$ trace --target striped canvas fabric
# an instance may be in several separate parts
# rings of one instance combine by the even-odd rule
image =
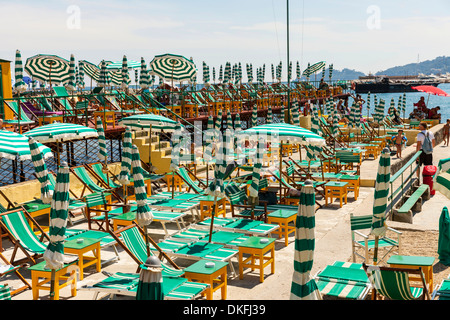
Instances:
[[[29,147],[28,137],[17,133],[5,130],[0,130],[0,157],[12,160],[17,160],[17,156],[20,161],[27,160],[31,160],[30,145]],[[41,144],[42,143],[37,143],[37,145],[44,158],[48,158],[54,156],[50,148]]]
[[[130,182],[131,169],[131,165],[132,159],[131,161],[132,141],[132,135],[130,127],[126,127],[126,130],[124,134],[123,143],[122,156],[121,169],[120,173],[118,177],[119,182],[123,184],[124,185],[128,185]]]
[[[22,61],[21,54],[19,50],[16,50],[15,61],[15,70],[14,75],[15,73],[15,78],[14,89],[18,92],[20,93],[26,91],[27,87],[27,86],[23,80],[23,66]]]
[[[54,142],[64,140],[80,139],[85,138],[98,137],[98,133],[95,129],[80,125],[68,123],[59,123],[55,122],[44,126],[37,127],[23,134],[28,137],[33,137],[37,141],[43,143],[50,142]]]
[[[52,269],[58,269],[63,267],[64,263],[64,242],[67,223],[69,200],[69,167],[64,163],[58,170],[55,189],[51,203],[50,218],[50,226],[49,235],[50,241],[43,256],[46,262],[46,267]]]
[[[75,63],[75,59],[73,54],[71,54],[69,65],[69,73],[68,80],[65,86],[67,90],[71,91],[75,91],[76,89],[76,80]]]
[[[172,143],[173,143],[171,155],[171,161],[169,169],[174,172],[178,170],[180,162],[181,156],[181,141],[182,137],[181,126],[178,122],[177,124],[174,132],[172,135]]]
[[[146,128],[150,128],[150,124],[152,127],[152,131],[159,131],[163,130],[166,132],[173,132],[176,126],[177,122],[166,117],[160,115],[150,114],[139,114],[123,118],[118,122],[124,126],[128,126],[131,128],[138,128],[142,129]]]
[[[127,61],[126,55],[124,55],[123,58],[121,70],[121,74],[122,78],[121,81],[121,85],[122,89],[126,89],[130,85],[131,81],[129,74],[128,66]]]
[[[257,145],[256,156],[255,162],[253,166],[252,177],[251,183],[248,190],[249,194],[249,197],[254,198],[254,199],[258,197],[259,186],[261,177],[261,171],[263,154],[265,151],[265,143],[261,140],[259,140]]]
[[[184,57],[179,55],[170,54],[156,55],[150,63],[150,68],[155,74],[164,79],[170,79],[176,81],[190,80],[196,75],[197,71],[194,62]]]
[[[106,147],[106,142],[103,124],[101,118],[102,117],[97,117],[97,121],[96,123],[98,135],[99,150],[98,157],[101,161],[106,161],[108,155]]]
[[[385,213],[387,205],[387,200],[389,191],[390,171],[390,154],[389,150],[385,148],[382,152],[379,162],[377,175],[376,179],[375,188],[373,210],[373,214],[371,234],[379,237],[384,236],[386,231],[385,218],[386,220]]]
[[[294,261],[294,271],[292,280],[290,300],[320,300],[321,296],[316,283],[311,277],[310,273],[312,269],[315,245],[315,235],[314,231],[315,227],[315,193],[313,185],[304,185],[302,188],[296,222]]]
[[[142,89],[145,89],[149,87],[150,83],[150,75],[147,69],[147,67],[145,61],[143,57],[141,57],[141,67],[140,71],[139,84]]]
[[[49,203],[51,202],[54,190],[52,185],[49,180],[48,172],[47,167],[42,154],[36,141],[31,137],[29,139],[29,144],[32,161],[34,166],[36,175],[41,185],[41,199],[43,203]]]
[[[150,208],[147,203],[147,193],[143,175],[139,153],[138,149],[134,144],[132,147],[132,167],[134,186],[135,196],[137,205],[136,218],[137,221],[140,226],[145,226],[149,224],[153,221],[153,216]]]
[[[140,273],[138,285],[137,284],[136,300],[164,300],[162,268],[152,267],[147,267],[143,266]]]
[[[83,61],[79,61],[79,67],[78,65],[79,70],[78,87],[82,89],[83,88],[85,87],[85,81],[84,83],[85,74],[85,70],[84,72],[85,65]]]
[[[100,73],[100,68],[96,65],[88,61],[84,60],[80,60],[79,62],[80,66],[80,71],[81,69],[81,63],[83,66],[83,70],[86,74],[89,77],[93,80],[97,82],[99,81]]]
[[[70,73],[70,62],[65,59],[55,55],[46,55],[38,54],[27,59],[25,65],[25,71],[34,79],[39,80],[43,82],[52,82],[52,84],[59,83],[66,83],[69,81]]]

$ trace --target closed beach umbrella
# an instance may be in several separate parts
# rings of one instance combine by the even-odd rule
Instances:
[[[141,227],[145,227],[149,225],[153,220],[153,216],[150,208],[147,203],[147,193],[143,175],[143,170],[141,166],[141,162],[139,152],[137,147],[133,145],[132,148],[132,164],[133,180],[135,195],[136,202],[137,204],[136,219],[138,223]]]
[[[254,104],[253,106],[251,122],[252,126],[253,127],[257,126],[257,116],[258,118],[257,109],[257,104]]]
[[[311,271],[313,263],[315,244],[315,193],[312,181],[307,180],[301,190],[301,192],[295,226],[295,240],[294,263],[294,271],[292,280],[290,300],[321,300],[321,295],[316,283],[311,277]]]
[[[141,68],[140,73],[139,84],[142,89],[145,89],[149,87],[150,83],[149,75],[145,61],[143,57],[141,59]]]
[[[333,64],[330,64],[329,67],[329,78],[331,82],[333,70]]]
[[[108,82],[108,73],[106,69],[106,64],[104,60],[102,60],[100,67],[99,76],[97,81],[97,85],[100,87],[106,87],[109,85]]]
[[[296,64],[296,78],[299,79],[301,78],[301,71],[299,61],[297,61]]]
[[[252,64],[246,64],[246,68],[247,72],[248,83],[251,84],[253,80],[253,73]]]
[[[273,117],[272,108],[271,104],[269,104],[267,114],[266,122],[267,124],[271,124],[273,121]]]
[[[14,89],[19,93],[26,91],[27,87],[23,79],[23,65],[20,51],[16,49],[15,62],[15,80]]]
[[[258,197],[259,187],[259,185],[261,174],[260,175],[262,164],[262,155],[264,151],[265,153],[265,144],[262,139],[259,139],[257,146],[256,155],[253,167],[252,174],[252,178],[251,183],[248,190],[249,192],[249,201],[250,199],[252,204],[255,204]]]
[[[204,139],[205,143],[204,148],[204,159],[207,163],[208,162],[212,160],[212,155],[214,135],[214,121],[212,116],[211,114],[208,118],[207,129],[205,133],[204,134]]]
[[[215,124],[215,139],[219,139],[220,131],[221,133],[222,121],[222,117],[223,113],[222,109],[219,109]]]
[[[299,106],[297,101],[293,103],[293,112],[292,110],[293,124],[296,126],[300,126],[299,111]]]
[[[209,68],[205,62],[203,62],[203,81],[205,85],[205,86],[209,86],[210,82],[210,77]]]
[[[132,145],[132,135],[130,127],[126,127],[126,130],[124,134],[122,152],[121,171],[118,177],[119,182],[123,184],[124,185],[128,185],[130,182],[131,167],[132,161],[131,157]]]
[[[227,109],[227,129],[233,130],[233,123],[232,116],[230,110],[231,109]]]
[[[0,130],[0,158],[4,158],[12,160],[18,159],[19,161],[28,160],[32,160],[32,155],[30,151],[29,141],[27,136],[23,135],[13,132],[5,130]],[[38,148],[40,152],[45,159],[54,156],[50,148],[41,144],[42,143],[37,143]]]
[[[39,80],[43,82],[49,82],[50,86],[52,86],[52,83],[64,83],[68,82],[70,75],[70,62],[65,59],[55,55],[46,55],[38,54],[27,59],[25,65],[25,71],[34,79]]]
[[[221,83],[223,80],[223,67],[221,64],[220,66],[218,78],[219,82]]]
[[[242,131],[241,121],[239,113],[237,113],[235,119],[235,133],[238,133]]]
[[[164,300],[163,283],[162,270],[161,263],[158,258],[154,256],[150,256],[145,263],[140,266],[141,268],[138,285],[137,284],[136,300]]]
[[[378,238],[384,236],[387,228],[385,223],[386,219],[386,210],[389,191],[390,171],[390,152],[388,148],[384,148],[381,155],[379,162],[375,185],[374,201],[373,208],[373,214],[371,232],[375,237],[375,245],[373,261],[375,265],[378,259],[377,255],[378,247]]]
[[[48,172],[47,167],[42,154],[39,148],[38,144],[34,139],[30,137],[29,140],[29,145],[31,157],[35,170],[36,176],[41,186],[41,201],[44,203],[50,203],[52,199],[53,191],[54,193],[53,187],[48,178]]]
[[[69,199],[69,168],[65,162],[58,170],[55,187],[51,203],[50,215],[49,236],[50,240],[46,250],[44,253],[43,257],[46,262],[46,268],[52,269],[51,280],[50,296],[53,300],[54,292],[55,272],[64,266],[64,244],[68,213]]]
[[[105,161],[106,163],[107,156],[108,156],[106,148],[106,142],[103,124],[101,118],[97,116],[97,121],[96,123],[98,135],[99,150],[98,157],[101,161]]]
[[[69,65],[69,77],[67,82],[65,86],[67,90],[72,91],[76,91],[76,80],[75,63],[75,59],[73,54],[71,54]]]
[[[366,103],[368,104],[366,106],[367,110],[367,116],[369,117],[370,106],[371,102],[371,99],[370,90],[367,95]],[[368,122],[368,119],[367,120]]]
[[[127,59],[125,55],[123,57],[121,73],[122,77],[121,87],[124,89],[128,88],[128,87],[131,82],[129,74]]]
[[[439,220],[439,229],[438,248],[437,252],[439,256],[440,263],[445,264],[443,265],[450,266],[450,218],[449,213],[447,207],[443,207]]]

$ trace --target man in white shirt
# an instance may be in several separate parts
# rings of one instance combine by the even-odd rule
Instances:
[[[435,139],[434,134],[430,131],[427,130],[427,123],[423,122],[422,121],[419,125],[419,130],[421,130],[422,131],[418,133],[417,138],[416,152],[421,151],[423,151],[422,152],[417,162],[419,163],[419,167],[417,171],[417,176],[419,179],[420,173],[420,166],[425,165],[433,165],[433,161],[432,150],[431,153],[427,153],[423,150],[425,139],[427,136],[431,141],[433,149],[435,146]]]

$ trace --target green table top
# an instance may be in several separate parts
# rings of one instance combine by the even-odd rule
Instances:
[[[131,212],[123,213],[123,214],[111,217],[111,219],[120,220],[132,221],[136,219],[136,212],[134,211],[129,211]]]
[[[28,270],[35,271],[46,271],[51,272],[51,270],[50,268],[46,268],[46,261],[43,261],[39,263],[31,266],[27,268]],[[64,264],[63,268],[62,268],[55,270],[58,271],[71,265],[77,263],[78,260],[76,259],[75,258],[72,262]]]
[[[210,195],[204,195],[200,196],[194,199],[197,201],[208,201],[213,202],[215,197]],[[216,200],[217,201],[221,200],[223,198],[221,197],[217,197]]]
[[[20,205],[22,206],[30,213],[45,209],[47,209],[51,207],[51,204],[44,204],[41,200],[37,199],[37,200],[30,201],[22,204]]]
[[[347,185],[349,183],[345,182],[339,182],[335,181],[331,181],[327,183],[326,182],[325,186],[336,187],[342,187]]]
[[[217,271],[228,265],[228,262],[216,261],[201,260],[197,262],[184,269],[185,272],[188,272],[202,274],[212,274]],[[214,263],[214,267],[206,267],[206,263],[212,263],[210,262]]]
[[[297,212],[296,210],[280,209],[278,210],[276,210],[268,214],[268,217],[283,218],[288,218],[292,216],[297,214]]]
[[[342,180],[359,180],[360,176],[358,175],[343,175],[339,178]]]
[[[389,264],[407,265],[426,266],[430,266],[434,263],[435,259],[434,257],[422,256],[412,256],[392,255],[387,262]]]
[[[97,239],[80,237],[80,238],[69,240],[64,243],[64,247],[66,248],[75,249],[82,249],[87,247],[93,244],[100,242],[100,239]],[[78,242],[79,239],[83,239],[83,242],[79,243]]]
[[[246,247],[258,249],[262,249],[266,247],[275,241],[275,238],[252,237],[250,237],[248,238],[248,239],[239,244],[238,243],[238,247]],[[261,243],[262,238],[263,239],[267,239],[269,241]]]

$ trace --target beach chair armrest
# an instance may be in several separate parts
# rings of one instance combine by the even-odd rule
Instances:
[[[393,232],[398,234],[399,235],[403,234],[402,233],[402,232],[397,230],[390,227],[387,227],[387,229]]]
[[[362,233],[356,230],[353,230],[354,233],[366,239],[370,238],[369,237],[369,236]]]

